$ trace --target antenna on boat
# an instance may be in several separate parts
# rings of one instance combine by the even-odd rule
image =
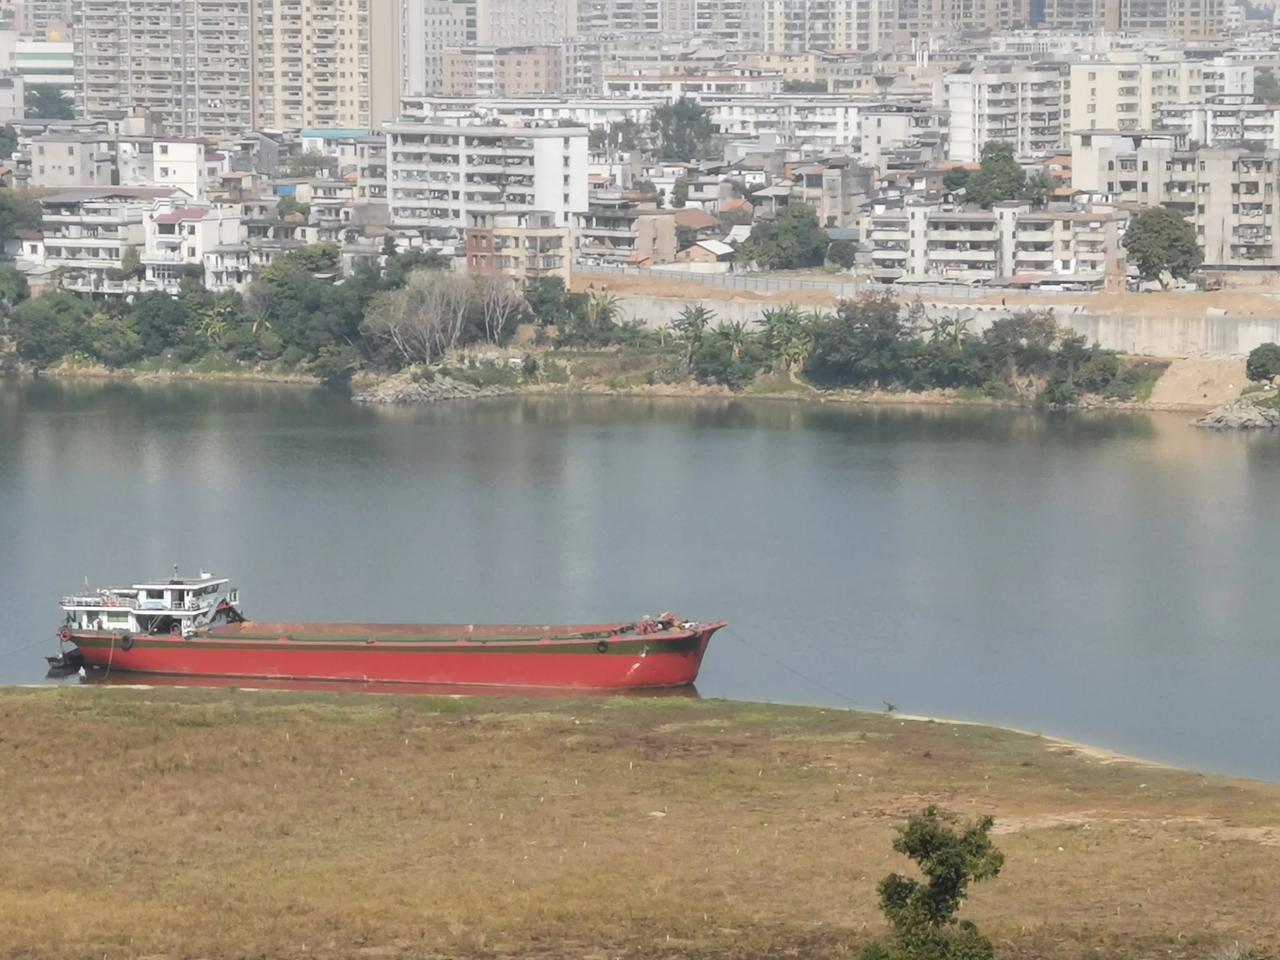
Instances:
[[[179,579],[179,566],[176,562],[173,566],[173,576],[175,580]]]

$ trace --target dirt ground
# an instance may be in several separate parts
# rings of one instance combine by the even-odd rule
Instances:
[[[1235,942],[1254,944],[1263,957],[1280,946],[1280,786],[1147,766],[1028,734],[874,714],[675,698],[505,699],[78,687],[0,692],[0,794],[7,828],[0,852],[0,957],[29,959],[222,958],[671,958],[844,958],[883,931],[874,885],[886,872],[911,869],[890,847],[896,826],[931,802],[968,817],[991,813],[1007,863],[1000,877],[976,887],[962,914],[980,924],[1006,960],[1200,960]]]
[[[1238,397],[1248,381],[1245,372],[1245,359],[1220,359],[1184,358],[1174,360],[1155,383],[1149,402],[1151,407],[1192,408],[1215,407]]]

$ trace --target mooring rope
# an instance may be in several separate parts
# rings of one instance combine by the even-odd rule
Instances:
[[[847,706],[856,708],[857,704],[851,697],[822,680],[804,673],[797,669],[787,662],[775,656],[763,647],[752,642],[736,628],[729,631],[729,635],[739,640],[760,656],[787,671],[796,677],[835,697]]]

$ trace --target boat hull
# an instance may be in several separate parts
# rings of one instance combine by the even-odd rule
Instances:
[[[190,676],[527,688],[594,689],[670,688],[693,684],[710,640],[723,622],[644,635],[612,634],[607,626],[512,633],[512,628],[415,627],[394,625],[294,625],[245,623],[191,636],[130,636],[100,631],[72,631],[70,636],[89,666],[115,671]]]

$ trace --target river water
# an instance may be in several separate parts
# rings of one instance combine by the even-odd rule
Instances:
[[[235,578],[249,614],[266,619],[496,622],[617,620],[670,609],[695,619],[727,618],[732,626],[713,643],[697,686],[703,696],[883,708],[1011,725],[1204,769],[1280,780],[1280,588],[1275,581],[1280,529],[1280,438],[1195,431],[1181,414],[1046,415],[1018,410],[857,408],[769,402],[529,397],[404,409],[367,408],[324,391],[268,386],[42,384],[0,383],[0,683],[42,683],[61,591],[205,567]]]

